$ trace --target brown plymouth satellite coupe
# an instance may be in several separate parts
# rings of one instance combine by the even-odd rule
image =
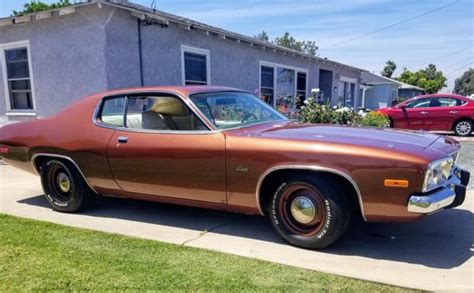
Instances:
[[[293,245],[315,249],[326,247],[342,236],[355,209],[366,221],[411,221],[440,210],[459,206],[464,200],[470,174],[455,165],[460,146],[456,141],[446,137],[422,132],[306,124],[291,121],[251,94],[240,90],[222,87],[190,86],[186,87],[151,87],[116,90],[87,97],[51,117],[11,124],[0,127],[0,154],[7,164],[40,175],[46,198],[54,210],[62,212],[77,212],[92,203],[97,196],[123,197],[244,213],[267,215],[279,235]]]

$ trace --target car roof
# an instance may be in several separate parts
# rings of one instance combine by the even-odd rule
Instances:
[[[92,96],[99,99],[103,97],[137,93],[148,93],[155,92],[172,93],[177,94],[186,98],[193,94],[213,92],[226,91],[235,91],[246,92],[236,88],[220,86],[212,86],[196,85],[191,86],[157,86],[137,87],[118,89],[110,90],[99,93]]]
[[[443,97],[449,98],[468,99],[465,96],[453,94],[428,94],[424,95],[420,95],[413,98],[415,99],[424,98]]]

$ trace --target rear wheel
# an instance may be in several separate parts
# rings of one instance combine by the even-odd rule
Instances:
[[[453,128],[456,135],[461,136],[467,136],[471,134],[473,130],[473,124],[471,121],[467,120],[461,120],[457,122],[456,122]]]
[[[283,181],[275,191],[269,209],[269,216],[272,224],[282,238],[296,246],[313,249],[321,249],[333,243],[342,236],[346,229],[350,219],[350,212],[344,196],[344,191],[337,187],[335,183],[308,176],[301,177],[293,177]]]
[[[41,167],[41,180],[46,199],[54,210],[62,212],[76,212],[88,206],[94,200],[94,193],[88,186],[76,168],[70,164],[54,159],[50,159],[45,161]]]

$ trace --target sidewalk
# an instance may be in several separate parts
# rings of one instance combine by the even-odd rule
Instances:
[[[283,242],[275,233],[266,218],[257,216],[249,216],[139,201],[119,199],[105,199],[101,204],[81,214],[68,214],[53,212],[48,206],[42,194],[39,178],[6,166],[0,166],[0,212],[17,216],[85,228],[127,235],[188,246],[214,250],[314,270],[400,286],[429,290],[473,290],[474,263],[472,253],[474,219],[473,214],[474,192],[470,192],[464,205],[458,208],[437,213],[417,222],[404,224],[388,224],[356,222],[352,224],[344,237],[332,247],[320,252],[295,248]]]

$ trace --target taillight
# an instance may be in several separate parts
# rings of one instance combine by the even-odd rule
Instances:
[[[7,147],[0,147],[0,155],[4,155],[8,154],[9,148]]]

